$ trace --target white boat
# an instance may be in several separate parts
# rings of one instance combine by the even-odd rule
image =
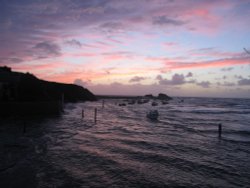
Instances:
[[[147,114],[146,116],[148,116],[146,117],[152,120],[157,120],[159,115],[158,111],[156,110],[150,110]]]

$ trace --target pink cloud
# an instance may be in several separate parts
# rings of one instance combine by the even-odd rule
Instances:
[[[195,57],[206,57],[221,58],[234,57],[238,57],[242,56],[243,53],[242,52],[238,53],[240,52],[231,52],[223,51],[219,51],[214,48],[200,48],[202,49],[192,50],[191,50],[188,52],[190,56]]]
[[[250,64],[250,58],[247,58],[244,57],[240,58],[233,58],[221,59],[210,61],[192,62],[184,62],[168,61],[164,63],[166,69],[171,69],[169,70],[178,69],[182,69],[199,68],[206,68],[221,67],[228,66],[241,65],[245,65]]]
[[[131,59],[137,55],[133,53],[128,51],[116,51],[114,52],[106,53],[102,53],[103,58],[104,56],[104,61],[109,62],[109,61],[113,61],[124,60]]]
[[[163,44],[163,45],[169,47],[175,46],[179,45],[175,42],[166,42],[164,43]]]
[[[95,57],[99,54],[96,53],[86,52],[81,52],[77,53],[65,53],[61,56],[64,57]]]

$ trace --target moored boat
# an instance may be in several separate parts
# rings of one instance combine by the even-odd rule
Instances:
[[[158,103],[154,101],[150,104],[153,106],[157,106],[158,104]]]
[[[158,111],[156,110],[151,110],[147,113],[146,117],[152,120],[157,120],[159,115]]]

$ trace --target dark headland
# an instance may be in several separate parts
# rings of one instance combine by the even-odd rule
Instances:
[[[0,115],[14,115],[18,114],[22,115],[25,114],[29,115],[36,114],[55,114],[59,113],[62,108],[62,102],[71,102],[88,101],[92,101],[96,100],[96,96],[87,89],[77,85],[61,83],[51,82],[39,79],[30,73],[26,73],[14,72],[8,67],[0,67]]]

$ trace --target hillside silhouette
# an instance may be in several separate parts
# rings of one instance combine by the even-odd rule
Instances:
[[[51,82],[39,79],[35,76],[33,74],[27,73],[14,72],[8,67],[0,67],[0,101],[5,102],[10,101],[21,102],[34,101],[38,102],[39,101],[60,101],[63,97],[65,102],[89,101],[94,101],[97,97],[87,89],[77,85],[53,82]]]

